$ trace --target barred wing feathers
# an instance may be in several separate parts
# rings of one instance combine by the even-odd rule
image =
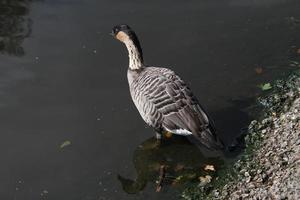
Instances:
[[[193,134],[204,145],[209,148],[220,148],[222,145],[215,135],[215,131],[206,113],[200,105],[190,89],[179,76],[178,76],[171,70],[165,68],[147,67],[133,83],[131,89],[132,97],[142,117],[148,124],[156,129],[162,128],[175,134],[186,135]]]

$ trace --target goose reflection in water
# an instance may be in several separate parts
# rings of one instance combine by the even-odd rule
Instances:
[[[157,141],[155,137],[150,138],[137,147],[135,151],[134,150],[133,162],[137,175],[135,179],[128,178],[118,175],[118,178],[125,192],[131,194],[135,194],[141,191],[146,187],[147,183],[154,183],[158,181],[160,168],[161,166],[165,166],[165,177],[163,181],[164,188],[166,185],[173,186],[178,186],[188,181],[197,181],[199,176],[204,176],[209,173],[203,169],[205,165],[213,165],[219,167],[223,164],[223,160],[219,157],[205,157],[199,148],[193,144],[186,138],[178,136],[173,136],[167,140],[157,149]],[[156,191],[154,187],[152,191]]]
[[[17,0],[12,0],[8,1],[0,1],[0,54],[5,54],[19,56],[24,56],[25,52],[22,46],[24,40],[30,36],[32,28],[32,21],[28,15],[30,7],[31,1]]]

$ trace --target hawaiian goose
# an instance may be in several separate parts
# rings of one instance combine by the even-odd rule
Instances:
[[[114,27],[111,34],[117,39],[126,45],[129,55],[129,64],[128,73],[127,73],[131,97],[141,116],[147,124],[155,129],[157,138],[161,138],[161,134],[165,131],[180,135],[193,135],[205,146],[210,149],[218,149],[223,148],[222,142],[217,137],[211,121],[188,86],[184,82],[184,81],[171,70],[166,68],[154,67],[145,67],[143,60],[143,56],[141,47],[135,32],[127,25],[119,25]]]

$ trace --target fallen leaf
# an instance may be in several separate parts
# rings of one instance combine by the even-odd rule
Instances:
[[[177,185],[181,183],[187,178],[189,178],[185,175],[180,175],[174,179],[172,183],[173,186]]]
[[[174,186],[178,186],[179,184],[179,182],[175,180],[173,181],[172,181],[171,185]]]
[[[192,179],[196,178],[196,174],[194,173],[192,174],[188,174],[184,176],[188,179]]]
[[[177,164],[174,169],[175,173],[176,172],[180,171],[184,169],[184,165],[182,164]]]
[[[63,142],[60,146],[61,149],[66,147],[67,146],[71,145],[71,141],[67,140]]]
[[[201,184],[204,185],[205,185],[211,182],[212,178],[210,175],[206,175],[205,177],[200,176],[199,179]]]
[[[262,74],[263,70],[263,69],[264,68],[259,67],[255,68],[256,75],[257,74]]]
[[[157,186],[156,191],[156,192],[160,192],[162,188],[162,186]]]
[[[263,91],[272,89],[272,87],[270,83],[264,83],[266,84],[262,84],[259,86]]]
[[[160,169],[160,163],[156,162],[158,163],[152,163],[147,167],[151,170],[152,170],[156,171]]]
[[[180,176],[176,177],[175,181],[179,182],[183,177],[181,174]]]
[[[166,138],[171,138],[172,137],[172,133],[170,132],[166,132],[165,135]]]
[[[215,171],[215,169],[213,165],[206,165],[204,168],[205,171]]]

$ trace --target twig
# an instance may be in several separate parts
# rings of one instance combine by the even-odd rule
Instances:
[[[157,183],[156,192],[160,192],[162,187],[163,182],[165,177],[165,165],[161,165],[159,171],[159,179]]]

